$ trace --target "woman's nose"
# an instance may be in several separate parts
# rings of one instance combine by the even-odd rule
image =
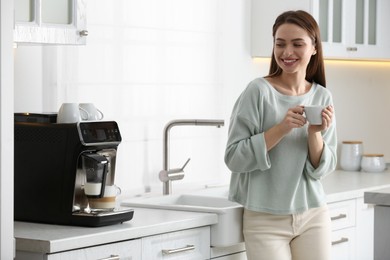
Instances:
[[[293,50],[291,46],[286,46],[283,53],[285,57],[286,55],[287,57],[292,55],[293,54]]]

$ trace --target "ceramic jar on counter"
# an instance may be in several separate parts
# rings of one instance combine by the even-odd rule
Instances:
[[[384,160],[384,155],[382,154],[363,154],[361,162],[361,167],[363,171],[368,172],[381,172],[385,170],[386,166],[386,164]]]
[[[340,166],[343,170],[350,171],[359,171],[361,167],[361,163],[363,152],[363,143],[360,141],[343,141],[341,147],[340,162]]]

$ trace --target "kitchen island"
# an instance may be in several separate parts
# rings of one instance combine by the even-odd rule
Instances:
[[[17,259],[27,259],[26,256],[36,255],[40,257],[28,259],[47,259],[41,255],[53,254],[95,246],[128,241],[134,241],[138,239],[162,234],[208,227],[217,223],[217,215],[210,213],[206,213],[164,210],[156,209],[135,208],[133,220],[121,224],[96,228],[73,227],[19,222],[15,222],[15,232]],[[341,252],[336,255],[343,255],[335,259],[342,259],[344,252],[344,245],[348,245],[347,250],[351,259],[359,259],[353,256],[364,254],[372,255],[372,245],[367,245],[367,240],[372,239],[372,230],[373,224],[369,225],[364,222],[372,222],[373,210],[369,205],[363,203],[364,192],[386,188],[390,188],[390,171],[379,173],[336,171],[323,179],[323,183],[332,217],[334,221],[333,228],[335,239],[335,248],[339,248]],[[366,248],[365,252],[356,252],[362,248]],[[344,232],[352,237],[347,239]],[[141,247],[141,243],[136,246]]]
[[[390,250],[389,246],[390,234],[390,188],[381,189],[365,192],[364,196],[364,200],[366,203],[375,204],[374,211],[374,255],[376,260],[385,260],[390,259]]]

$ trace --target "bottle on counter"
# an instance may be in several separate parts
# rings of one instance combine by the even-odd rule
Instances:
[[[346,171],[359,171],[361,167],[361,163],[363,152],[363,145],[362,141],[343,141],[341,146],[340,163],[340,168]]]

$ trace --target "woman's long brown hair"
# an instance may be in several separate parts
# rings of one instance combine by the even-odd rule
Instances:
[[[298,11],[288,11],[283,13],[277,17],[273,26],[273,37],[275,37],[276,32],[281,25],[287,23],[294,24],[306,30],[311,38],[316,49],[316,54],[312,56],[306,70],[306,80],[310,82],[315,82],[325,87],[326,87],[325,71],[324,67],[323,54],[319,27],[317,23],[313,17],[308,13],[299,9]],[[282,69],[278,65],[275,58],[273,49],[270,68],[268,77],[273,77],[278,76],[282,73]]]

